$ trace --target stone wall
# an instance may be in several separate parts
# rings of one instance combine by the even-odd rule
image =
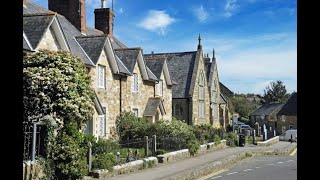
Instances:
[[[297,129],[297,116],[284,116],[284,121],[283,121],[281,116],[278,116],[277,123],[277,129],[276,127],[277,134],[281,134],[283,133],[282,130],[282,126],[284,126],[287,131],[289,129],[289,125],[293,125],[293,129]]]
[[[52,28],[51,26],[44,35],[42,39],[39,43],[37,49],[44,49],[54,51],[58,51],[60,48],[57,41]]]
[[[44,167],[38,163],[36,162],[32,163],[31,161],[24,161],[23,164],[23,179],[26,180],[38,180],[44,178],[45,174],[44,173]]]
[[[157,158],[155,157],[149,157],[141,160],[138,160],[127,163],[120,165],[115,166],[114,165],[112,173],[107,170],[94,170],[92,175],[93,175],[94,178],[100,178],[98,179],[105,178],[109,178],[120,174],[124,174],[135,171],[147,168],[151,168],[157,166],[158,162]]]
[[[163,80],[163,102],[166,113],[163,117],[163,120],[166,120],[171,121],[172,119],[172,86],[168,86],[164,76],[163,70],[160,77],[161,80]],[[159,84],[157,84],[155,88],[155,92],[156,96],[159,96]]]
[[[211,106],[210,110],[211,116],[212,120],[211,118],[212,123],[210,124],[219,124],[220,114],[219,116],[219,111],[220,93],[220,89],[218,76],[217,65],[215,62],[214,67],[214,73],[212,77],[209,94],[210,96],[210,100]]]
[[[173,115],[176,119],[183,120],[187,123],[188,123],[189,117],[189,106],[188,99],[172,99],[172,117]],[[179,105],[180,109],[180,115],[176,115],[175,112],[174,113],[177,104]]]
[[[277,137],[274,137],[266,141],[258,141],[257,144],[259,146],[268,146],[276,143],[279,142],[279,136],[275,136]]]

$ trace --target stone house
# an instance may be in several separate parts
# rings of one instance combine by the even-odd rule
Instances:
[[[271,103],[269,104],[265,104],[263,105],[252,113],[249,118],[250,119],[250,123],[252,127],[255,126],[256,123],[259,124],[259,127],[262,127],[265,123],[267,130],[272,131],[276,129],[277,115],[277,114],[280,110],[284,104],[282,103]]]
[[[177,83],[172,88],[172,106],[173,116],[178,119],[183,120],[187,123],[191,125],[204,124],[210,124],[209,95],[208,83],[206,73],[206,69],[203,57],[202,45],[201,44],[201,38],[199,35],[199,42],[198,46],[197,51],[185,52],[163,53],[154,53],[145,55],[146,59],[165,59],[167,63],[169,71],[173,81]]]
[[[288,100],[277,114],[277,120],[275,123],[275,127],[277,134],[281,134],[285,132],[286,130],[291,129],[297,129],[297,93],[295,92],[293,93],[292,93]]]
[[[166,62],[162,66],[156,76],[147,66],[143,56],[143,50],[140,48],[129,48],[113,36],[113,21],[114,15],[112,9],[105,7],[105,1],[102,1],[102,7],[95,10],[95,28],[86,26],[85,11],[85,0],[70,0],[66,1],[56,0],[49,0],[49,10],[29,2],[24,2],[23,9],[24,18],[23,21],[23,48],[24,52],[31,52],[41,48],[51,50],[64,50],[69,51],[80,58],[86,66],[88,74],[92,77],[92,85],[95,91],[96,97],[94,101],[96,107],[95,110],[94,118],[88,122],[86,131],[98,137],[109,138],[116,138],[115,125],[116,117],[122,112],[127,111],[131,111],[140,117],[146,117],[151,123],[161,119],[171,120],[172,115],[171,100],[172,94],[171,89],[172,83]],[[36,39],[39,43],[34,43]]]

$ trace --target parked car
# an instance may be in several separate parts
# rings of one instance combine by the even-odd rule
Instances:
[[[238,121],[233,123],[235,124],[233,125],[238,126],[245,125],[245,123]]]
[[[243,124],[245,125],[240,125],[241,129],[246,129],[251,130],[252,128],[248,125],[247,125]]]

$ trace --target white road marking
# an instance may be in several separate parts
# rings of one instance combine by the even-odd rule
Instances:
[[[273,164],[272,162],[272,164],[268,164],[266,165],[270,165],[270,166],[275,164]]]
[[[291,162],[295,160],[289,160],[285,162]]]
[[[224,169],[220,170],[216,172],[209,174],[198,179],[196,180],[204,180],[211,177],[219,174],[224,172],[228,170],[229,169]]]
[[[210,179],[214,179],[222,177],[223,176],[217,176],[212,178]]]
[[[284,163],[282,162],[276,162],[280,164],[280,163]]]
[[[245,171],[249,171],[253,169],[245,169],[247,170],[242,170]]]
[[[262,167],[255,167],[257,169]]]
[[[238,173],[239,172],[231,172],[233,173],[229,173],[226,175],[230,175]]]

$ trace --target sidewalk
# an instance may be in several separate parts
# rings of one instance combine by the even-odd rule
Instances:
[[[237,147],[227,148],[211,152],[197,156],[171,163],[167,164],[163,164],[159,163],[156,167],[142,170],[127,174],[122,175],[118,175],[108,179],[115,180],[124,180],[145,179],[152,180],[166,178],[182,172],[188,170],[197,168],[202,165],[210,163],[220,160],[228,156],[235,155],[246,152],[255,151],[259,151],[280,150],[288,148],[294,144],[288,142],[281,141],[277,143],[270,146],[258,146],[250,145],[243,147]]]

